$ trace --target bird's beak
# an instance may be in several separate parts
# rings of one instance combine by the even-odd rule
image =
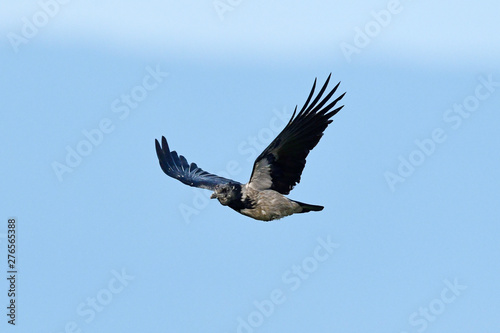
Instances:
[[[211,194],[213,195],[210,196],[210,199],[214,199],[218,197],[217,196],[215,192]]]

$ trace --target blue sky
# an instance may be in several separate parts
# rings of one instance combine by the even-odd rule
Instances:
[[[1,271],[7,275],[7,219],[15,217],[17,227],[16,328],[7,323],[8,282],[1,283],[2,332],[288,332],[498,332],[499,323],[499,178],[498,132],[500,91],[498,3],[486,0],[460,6],[450,0],[437,3],[410,1],[319,2],[211,1],[87,2],[44,0],[38,2],[8,1],[0,4],[2,117],[0,136],[2,143],[1,210],[3,225],[0,230]],[[270,223],[257,222],[207,199],[209,192],[185,186],[161,173],[154,149],[154,139],[166,135],[170,146],[204,169],[247,182],[254,158],[284,126],[295,105],[303,105],[315,77],[321,84],[331,71],[333,82],[341,81],[344,107],[308,158],[301,182],[290,194],[291,199],[326,206],[322,212],[296,215]]]

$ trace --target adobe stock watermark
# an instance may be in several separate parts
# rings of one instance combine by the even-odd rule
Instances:
[[[81,322],[82,319],[86,324],[90,324],[96,317],[108,307],[116,296],[124,291],[128,286],[135,278],[135,276],[127,274],[124,267],[121,271],[111,270],[111,275],[113,276],[103,288],[98,290],[95,294],[87,298],[76,307],[76,314]],[[79,324],[76,320],[71,320],[66,323],[63,330],[59,333],[79,333],[83,332],[82,328],[82,323]]]
[[[224,18],[227,12],[230,12],[237,8],[243,1],[244,0],[214,0],[212,4],[218,16],[221,21],[224,21]]]
[[[18,33],[14,32],[9,32],[6,36],[9,41],[12,48],[15,53],[19,53],[19,47],[23,44],[28,44],[29,41],[37,36],[40,30],[46,26],[60,11],[62,6],[68,4],[71,0],[42,0],[37,2],[39,9],[29,17],[23,16],[21,19],[22,25]]]
[[[246,163],[251,164],[275,137],[281,132],[292,116],[292,112],[285,108],[280,111],[275,109],[273,111],[274,115],[270,119],[268,126],[260,129],[257,134],[248,137],[237,145],[237,150],[240,156],[245,156]],[[206,190],[192,188],[194,195],[190,203],[181,203],[178,208],[184,222],[187,224],[191,223],[192,218],[199,215],[201,211],[205,209],[211,202],[210,198],[211,192]],[[233,179],[239,175],[242,170],[241,163],[234,159],[227,162],[224,170],[214,173],[225,178]]]
[[[362,50],[366,48],[374,39],[378,37],[381,32],[390,25],[394,17],[402,12],[404,8],[400,0],[390,0],[387,4],[385,9],[371,11],[370,15],[372,19],[367,22],[362,28],[358,26],[354,27],[354,35],[352,43],[342,41],[339,46],[344,57],[348,63],[350,63],[354,54],[360,54]]]
[[[66,155],[64,161],[52,161],[51,166],[59,182],[62,182],[65,174],[71,173],[83,162],[84,158],[90,155],[94,149],[102,144],[106,136],[113,132],[116,128],[117,120],[112,118],[104,117],[97,124],[94,128],[81,130],[83,138],[73,146],[68,145],[65,147],[66,151]],[[140,105],[149,95],[149,93],[158,88],[168,75],[168,73],[161,70],[159,64],[154,69],[148,65],[145,69],[146,73],[141,82],[133,87],[129,92],[124,94],[112,101],[110,107],[111,111],[118,120],[122,121],[128,118],[132,110],[137,109]]]
[[[454,303],[462,293],[468,287],[459,283],[457,277],[451,282],[447,279],[443,281],[445,286],[441,291],[438,297],[431,300],[426,306],[422,306],[416,311],[409,315],[408,322],[417,332],[422,333],[429,327],[430,323],[434,322],[443,314],[450,304]],[[410,333],[405,330],[400,333]]]
[[[135,278],[134,276],[130,275],[122,267],[121,271],[113,270],[111,272],[112,277],[104,287],[96,292],[95,295],[88,297],[85,300],[78,304],[75,311],[78,319],[69,321],[65,324],[63,329],[57,333],[81,333],[86,331],[82,329],[82,321],[87,324],[89,324],[112,303],[116,296],[123,292]]]
[[[252,333],[258,328],[262,326],[266,321],[275,311],[278,306],[282,304],[288,299],[287,295],[299,289],[303,282],[307,280],[318,270],[319,266],[330,258],[336,249],[340,248],[340,244],[332,242],[331,237],[327,235],[326,239],[319,237],[317,239],[317,244],[311,255],[307,256],[298,264],[294,264],[281,275],[281,280],[284,286],[280,288],[276,288],[272,290],[267,298],[260,301],[256,299],[253,303],[254,309],[246,315],[237,317],[237,322],[236,333]]]
[[[442,127],[437,127],[430,132],[429,138],[419,139],[414,141],[416,148],[405,156],[399,154],[398,159],[399,163],[395,171],[385,171],[384,176],[385,180],[389,188],[392,192],[396,192],[396,185],[404,182],[415,172],[417,168],[423,165],[425,161],[437,151],[440,145],[447,140],[449,131]],[[476,86],[473,93],[465,97],[461,103],[456,103],[450,108],[444,111],[442,118],[444,122],[453,130],[458,130],[461,126],[464,120],[469,118],[473,113],[477,111],[483,102],[492,96],[500,86],[500,82],[494,80],[492,74],[486,76],[480,76],[478,79],[479,83]]]

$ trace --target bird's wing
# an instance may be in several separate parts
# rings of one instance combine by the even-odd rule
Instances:
[[[190,186],[213,190],[217,184],[232,183],[239,184],[239,182],[228,179],[212,174],[201,169],[194,163],[189,164],[184,156],[178,155],[176,151],[170,151],[165,137],[162,137],[162,142],[161,147],[159,141],[155,139],[156,146],[156,150],[161,168],[167,175],[182,182],[183,183]]]
[[[322,99],[321,98],[327,87],[331,76],[331,73],[318,94],[310,104],[316,85],[315,79],[312,89],[301,111],[296,116],[297,106],[289,122],[283,130],[257,158],[255,162],[249,184],[253,188],[259,190],[271,189],[283,194],[288,194],[299,181],[306,162],[306,158],[309,153],[317,144],[322,136],[325,129],[332,122],[331,118],[344,106],[331,110],[345,94],[343,94],[325,106],[337,89],[340,82]]]

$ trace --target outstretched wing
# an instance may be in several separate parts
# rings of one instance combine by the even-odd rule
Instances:
[[[259,190],[271,189],[283,194],[288,194],[299,181],[306,162],[306,158],[309,153],[317,144],[322,136],[325,129],[332,122],[331,118],[344,106],[331,110],[345,94],[341,95],[329,104],[325,106],[337,89],[340,82],[322,99],[321,98],[327,87],[331,76],[331,73],[318,94],[310,104],[316,85],[315,79],[312,89],[301,111],[295,116],[297,110],[296,106],[291,119],[284,129],[274,140],[257,158],[255,162],[249,184],[253,188]]]
[[[159,141],[155,139],[156,150],[162,170],[169,176],[180,181],[185,184],[190,186],[213,190],[217,184],[231,183],[240,184],[238,182],[215,175],[205,171],[200,168],[194,163],[189,164],[184,156],[178,155],[176,151],[170,151],[165,137],[162,137],[162,142],[161,147]]]

